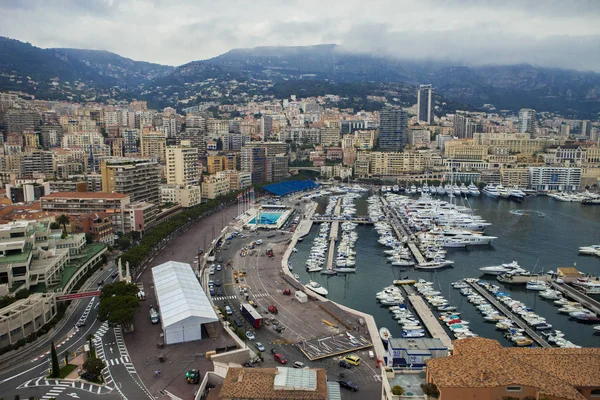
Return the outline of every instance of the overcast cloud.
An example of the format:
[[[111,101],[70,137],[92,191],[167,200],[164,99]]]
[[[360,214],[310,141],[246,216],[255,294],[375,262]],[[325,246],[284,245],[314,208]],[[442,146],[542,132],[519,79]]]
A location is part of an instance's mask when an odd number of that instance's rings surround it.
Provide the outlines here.
[[[280,45],[306,45],[337,43],[352,51],[385,54],[393,57],[435,59],[471,64],[500,64],[527,63],[544,66],[600,71],[600,0],[487,1],[483,0],[393,0],[389,1],[369,0],[216,0],[0,0],[0,35],[28,42],[40,47],[69,47],[107,50],[133,59],[175,65],[216,56],[233,48]]]

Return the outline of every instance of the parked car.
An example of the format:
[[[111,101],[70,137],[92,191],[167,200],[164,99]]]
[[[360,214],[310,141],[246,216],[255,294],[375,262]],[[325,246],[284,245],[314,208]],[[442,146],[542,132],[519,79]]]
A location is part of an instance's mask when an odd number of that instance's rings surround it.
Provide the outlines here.
[[[352,391],[358,391],[359,389],[358,385],[351,381],[347,379],[339,379],[338,382],[340,385],[340,386],[348,389]]]
[[[265,351],[265,347],[263,346],[261,342],[257,342],[256,341],[255,346],[259,351],[263,352]]]
[[[251,340],[255,340],[255,336],[252,331],[247,331],[245,334],[248,339]]]
[[[216,269],[217,271],[221,271],[222,269],[222,267],[220,263],[219,265],[217,265]]]
[[[221,286],[221,282],[218,278],[217,281],[216,279],[214,285],[218,287]]]
[[[351,369],[351,365],[346,361],[342,359],[342,360],[339,361],[338,366],[342,367],[346,369]]]
[[[254,308],[258,307],[258,304],[252,300],[249,300],[248,303],[249,304],[254,307],[256,307]]]
[[[238,318],[236,318],[234,322],[237,327],[242,327],[243,325],[242,321]]]
[[[280,353],[276,353],[274,356],[274,360],[282,364],[286,364],[287,363],[287,359],[281,354]]]
[[[225,310],[227,315],[232,315],[233,313],[233,312],[230,306],[225,306]]]
[[[303,363],[299,361],[295,361],[293,365],[294,368],[305,368],[305,367],[304,363]]]

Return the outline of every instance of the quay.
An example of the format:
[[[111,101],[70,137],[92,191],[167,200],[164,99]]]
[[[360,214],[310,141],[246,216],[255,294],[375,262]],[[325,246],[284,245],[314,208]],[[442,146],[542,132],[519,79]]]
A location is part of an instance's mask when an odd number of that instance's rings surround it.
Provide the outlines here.
[[[584,306],[598,315],[600,315],[600,302],[570,286],[565,283],[563,284],[559,284],[555,282],[552,282],[552,287],[556,290],[560,291],[564,295],[578,302]]]
[[[312,222],[318,223],[327,222],[332,223],[341,221],[344,222],[348,221],[357,224],[366,224],[364,225],[374,224],[374,222],[372,221],[360,218],[351,218],[339,220],[339,219],[330,218],[313,217]]]
[[[413,238],[413,235],[408,233],[403,226],[401,220],[400,216],[396,214],[394,210],[388,210],[389,205],[387,200],[381,199],[384,205],[383,209],[388,219],[388,220],[396,234],[398,239],[400,240],[405,237]],[[408,247],[416,260],[419,264],[425,263],[426,261],[422,254],[414,242],[415,241],[408,241]],[[399,221],[399,225],[395,223]]]
[[[327,267],[328,271],[333,269],[333,263],[335,252],[335,244],[338,238],[339,226],[340,223],[339,220],[335,220],[331,223],[330,236],[330,244],[328,254]],[[340,197],[337,201],[334,211],[334,215],[339,215],[341,211],[341,203],[342,199]]]
[[[432,337],[440,339],[443,344],[449,349],[453,349],[452,341],[448,335],[421,296],[417,295],[411,285],[402,285],[407,294],[407,298]]]
[[[493,296],[487,291],[474,282],[466,281],[470,286],[481,295],[508,318],[518,325],[522,329],[536,342],[542,347],[547,348],[553,347],[547,342],[539,335],[519,318],[512,313]]]

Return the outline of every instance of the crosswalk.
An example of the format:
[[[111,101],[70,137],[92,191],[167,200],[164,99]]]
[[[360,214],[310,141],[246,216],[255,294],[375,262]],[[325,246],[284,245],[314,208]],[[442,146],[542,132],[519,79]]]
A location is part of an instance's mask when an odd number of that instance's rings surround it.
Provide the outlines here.
[[[115,389],[107,384],[103,386],[86,382],[87,381],[77,381],[54,379],[45,379],[44,376],[36,379],[32,379],[25,382],[18,386],[18,389],[37,387],[51,386],[53,388],[40,399],[46,400],[57,396],[67,389],[77,389],[89,392],[95,394],[107,394]]]
[[[124,356],[122,357],[111,359],[107,359],[106,361],[107,365],[109,365],[110,366],[124,364],[122,365],[129,364],[130,364],[130,361],[128,357]]]
[[[88,304],[82,315],[79,320],[77,324],[85,324],[86,321],[90,311],[91,311],[92,308],[95,301],[95,298],[93,297]]]
[[[232,300],[237,298],[238,297],[234,295],[231,295],[227,296],[219,296],[213,297],[213,300],[217,301],[228,300]],[[269,294],[267,293],[259,293],[255,294],[251,294],[250,297],[256,298],[260,298],[269,296]]]

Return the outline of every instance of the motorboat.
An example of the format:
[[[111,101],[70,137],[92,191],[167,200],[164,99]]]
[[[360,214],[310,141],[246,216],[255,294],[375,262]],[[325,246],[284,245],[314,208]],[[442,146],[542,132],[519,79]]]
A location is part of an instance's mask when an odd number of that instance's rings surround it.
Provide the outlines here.
[[[526,195],[522,190],[515,186],[515,187],[507,189],[509,190],[509,198],[511,199],[519,202],[523,200],[526,196]]]
[[[579,249],[579,253],[586,255],[600,255],[600,245],[593,245],[591,246],[580,247]]]
[[[581,278],[576,280],[576,281],[572,283],[575,287],[581,290],[588,295],[596,295],[600,294],[600,281],[587,279],[588,278]]]
[[[520,269],[520,267],[517,262],[518,261],[513,261],[513,262],[497,266],[483,267],[479,269],[479,270],[485,274],[490,275],[498,276],[508,272],[516,269]]]
[[[323,270],[323,267],[317,266],[313,266],[311,267],[307,267],[307,271],[310,273],[315,272],[319,272]]]
[[[508,189],[506,188],[501,184],[500,184],[496,186],[496,189],[498,193],[499,197],[505,198],[508,199],[510,195],[510,193]]]
[[[499,196],[498,190],[497,190],[496,186],[495,186],[491,184],[487,184],[483,189],[483,194],[491,198],[498,198]]]
[[[531,280],[526,283],[526,289],[530,290],[543,291],[547,290],[548,289],[548,285],[543,281],[535,280]]]
[[[435,261],[431,261],[417,264],[415,267],[416,269],[431,270],[443,268],[450,265],[454,264],[454,261],[448,260],[433,260]]]
[[[465,196],[465,197],[470,194],[470,192],[468,188],[466,187],[464,183],[462,183],[460,187],[460,191],[461,195]]]
[[[540,296],[547,299],[552,300],[557,300],[562,298],[562,295],[560,291],[549,289],[543,290],[545,291],[540,292]]]
[[[469,192],[470,195],[475,196],[479,196],[480,194],[480,192],[476,185],[475,186],[473,182],[471,182],[467,188],[468,188]]]
[[[309,283],[305,285],[307,289],[308,289],[318,294],[323,296],[327,296],[328,294],[328,290],[323,287],[318,283],[314,281],[309,281]]]
[[[389,330],[385,327],[381,327],[379,331],[380,338],[381,338],[384,343],[387,343],[388,341],[392,336]]]

